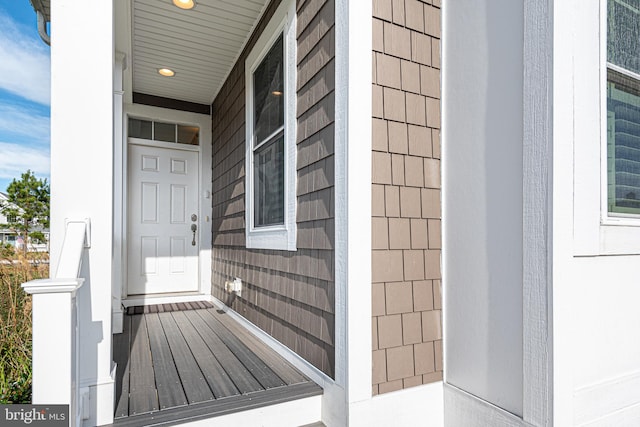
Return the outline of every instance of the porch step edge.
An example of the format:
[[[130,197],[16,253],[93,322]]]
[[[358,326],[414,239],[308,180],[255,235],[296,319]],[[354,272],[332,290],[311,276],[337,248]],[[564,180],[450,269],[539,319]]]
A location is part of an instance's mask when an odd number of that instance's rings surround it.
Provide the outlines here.
[[[118,427],[164,426],[183,425],[195,426],[200,425],[238,425],[229,423],[230,417],[240,419],[245,417],[249,418],[257,416],[263,423],[264,413],[271,407],[279,417],[278,426],[286,425],[297,426],[320,421],[320,408],[323,389],[313,382],[307,382],[277,388],[259,392],[194,404],[188,406],[137,416],[131,416],[115,420],[113,426]],[[297,405],[301,406],[302,413],[306,419],[295,420],[290,416],[296,411],[291,411]],[[290,408],[285,412],[279,406],[284,404]],[[288,425],[289,421],[294,422]]]

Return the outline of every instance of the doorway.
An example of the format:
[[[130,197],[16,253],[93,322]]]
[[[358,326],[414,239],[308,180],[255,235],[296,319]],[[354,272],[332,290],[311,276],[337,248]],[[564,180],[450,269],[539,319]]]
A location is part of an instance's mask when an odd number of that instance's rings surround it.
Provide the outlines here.
[[[127,215],[128,295],[144,295],[193,292],[198,291],[199,245],[198,239],[199,213],[198,199],[199,151],[129,143],[128,148]]]

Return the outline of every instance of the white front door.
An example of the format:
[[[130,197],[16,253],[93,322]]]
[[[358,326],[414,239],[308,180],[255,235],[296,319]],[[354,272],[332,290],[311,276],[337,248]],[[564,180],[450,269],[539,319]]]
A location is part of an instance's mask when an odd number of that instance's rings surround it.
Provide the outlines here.
[[[191,229],[198,226],[198,152],[141,145],[128,144],[128,244],[128,295],[136,295],[198,291],[198,232]]]

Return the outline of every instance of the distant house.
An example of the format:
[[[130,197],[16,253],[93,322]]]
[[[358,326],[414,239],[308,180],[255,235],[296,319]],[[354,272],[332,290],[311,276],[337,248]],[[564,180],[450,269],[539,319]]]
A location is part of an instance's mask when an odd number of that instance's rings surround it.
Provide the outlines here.
[[[464,426],[640,425],[640,324],[638,268],[640,261],[640,73],[637,1],[625,0],[372,0],[125,0],[92,2],[90,8],[71,0],[33,0],[44,40],[51,19],[52,117],[51,280],[24,284],[34,296],[34,403],[70,405],[73,425],[189,425]]]
[[[15,244],[15,234],[9,229],[8,222],[7,218],[0,211],[0,243],[6,243]],[[0,193],[0,203],[4,203],[8,200],[7,195],[1,192]]]
[[[21,250],[24,243],[23,238],[18,235],[11,227],[8,218],[0,211],[0,243],[7,243]],[[49,249],[49,229],[43,229],[42,231],[45,237],[45,242],[32,242],[30,239],[27,243],[27,247],[28,251],[37,252],[47,252]],[[4,193],[0,192],[0,203],[4,203],[8,201],[8,196]],[[36,226],[35,230],[39,226]]]

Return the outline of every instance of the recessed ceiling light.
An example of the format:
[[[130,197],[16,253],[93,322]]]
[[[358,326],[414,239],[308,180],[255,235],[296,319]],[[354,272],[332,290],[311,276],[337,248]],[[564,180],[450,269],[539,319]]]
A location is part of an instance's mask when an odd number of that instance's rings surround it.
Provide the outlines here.
[[[158,68],[158,73],[163,76],[168,77],[172,77],[176,74],[175,73],[173,70],[166,68],[160,68],[159,70]]]
[[[189,10],[195,7],[195,0],[173,0],[173,4],[179,8],[187,10]]]

